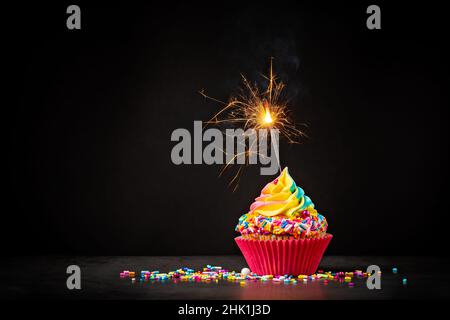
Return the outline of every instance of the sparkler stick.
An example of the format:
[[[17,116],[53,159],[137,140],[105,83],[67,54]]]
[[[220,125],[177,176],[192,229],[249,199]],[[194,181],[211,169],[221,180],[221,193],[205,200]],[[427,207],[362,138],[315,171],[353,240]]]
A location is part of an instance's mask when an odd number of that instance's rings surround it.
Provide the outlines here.
[[[271,142],[273,146],[277,161],[280,173],[282,172],[280,160],[279,153],[278,144],[276,142],[276,138],[273,130],[270,130],[271,136]]]

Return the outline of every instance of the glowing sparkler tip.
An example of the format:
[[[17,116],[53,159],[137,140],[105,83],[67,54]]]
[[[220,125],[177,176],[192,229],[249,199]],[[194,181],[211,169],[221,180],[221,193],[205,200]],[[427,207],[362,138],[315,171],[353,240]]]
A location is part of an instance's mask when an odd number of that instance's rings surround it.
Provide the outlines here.
[[[271,124],[273,122],[273,118],[272,117],[269,109],[267,107],[265,110],[264,123],[269,124]]]

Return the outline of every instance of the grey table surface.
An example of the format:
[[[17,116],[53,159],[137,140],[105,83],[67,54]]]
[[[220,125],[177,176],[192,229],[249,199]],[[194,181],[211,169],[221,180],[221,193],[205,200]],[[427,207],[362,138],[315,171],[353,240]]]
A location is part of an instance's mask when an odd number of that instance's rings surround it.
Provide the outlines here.
[[[382,269],[381,290],[368,290],[365,279],[354,279],[355,286],[351,288],[348,284],[332,281],[326,284],[322,281],[299,282],[295,285],[270,282],[248,282],[243,286],[236,282],[223,281],[207,283],[161,281],[139,282],[132,283],[129,279],[121,279],[118,274],[125,269],[139,272],[143,270],[156,270],[167,272],[182,267],[188,267],[198,270],[207,264],[219,265],[226,269],[240,271],[246,264],[242,256],[79,256],[75,257],[63,256],[37,256],[33,257],[15,257],[3,258],[0,270],[0,299],[145,299],[180,300],[227,299],[238,300],[312,300],[323,299],[342,300],[419,299],[449,299],[450,277],[446,271],[450,259],[433,257],[386,257],[324,256],[319,268],[332,271],[352,271],[356,269],[366,270],[367,266],[375,264]],[[78,265],[81,269],[81,290],[68,290],[66,284],[66,267],[73,264]],[[397,274],[392,273],[393,266],[399,270]],[[402,278],[407,278],[408,285],[402,283]]]

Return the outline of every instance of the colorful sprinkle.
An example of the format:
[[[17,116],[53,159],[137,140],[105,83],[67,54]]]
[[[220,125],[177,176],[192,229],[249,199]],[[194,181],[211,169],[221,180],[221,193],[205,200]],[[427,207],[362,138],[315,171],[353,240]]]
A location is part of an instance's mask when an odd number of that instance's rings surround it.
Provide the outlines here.
[[[241,274],[245,276],[249,275],[251,272],[249,268],[244,268],[241,270]]]

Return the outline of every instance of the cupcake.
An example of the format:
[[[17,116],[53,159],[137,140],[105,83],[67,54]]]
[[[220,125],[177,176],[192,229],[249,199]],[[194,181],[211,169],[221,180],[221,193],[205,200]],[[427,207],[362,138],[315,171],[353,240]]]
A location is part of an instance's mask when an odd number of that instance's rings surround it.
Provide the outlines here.
[[[290,176],[286,167],[278,178],[266,185],[263,189],[260,196],[251,204],[249,212],[241,216],[235,230],[241,233],[235,240],[252,271],[260,275],[309,275],[315,273],[325,250],[332,238],[331,234],[326,233],[328,224],[324,216],[318,213],[312,201]]]

